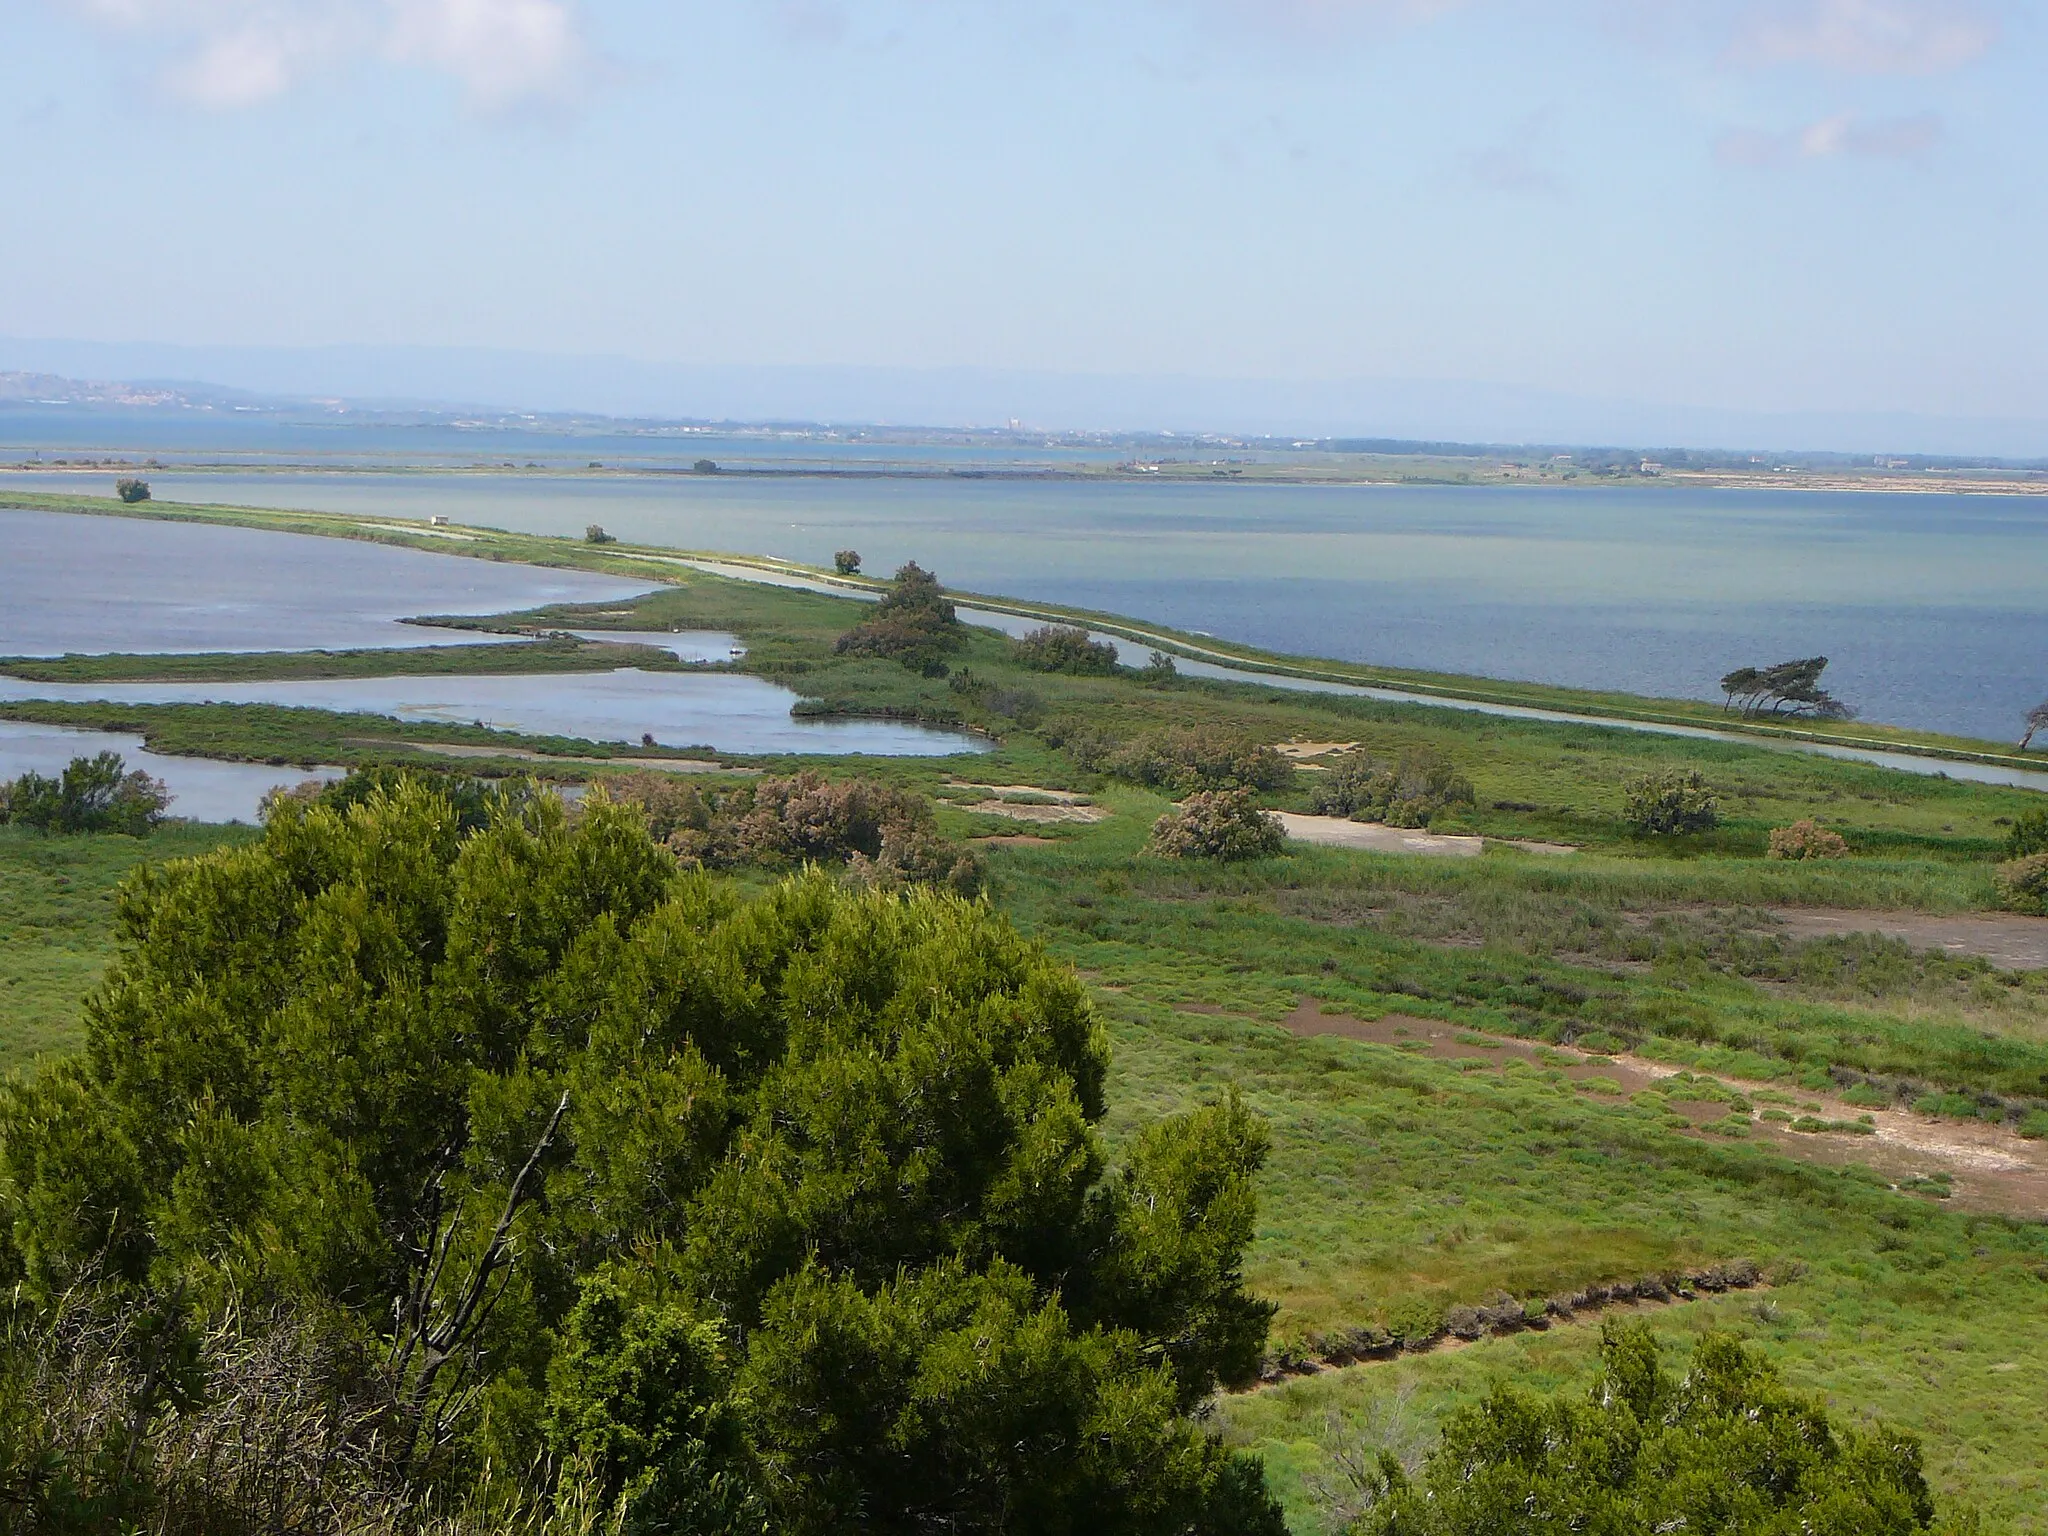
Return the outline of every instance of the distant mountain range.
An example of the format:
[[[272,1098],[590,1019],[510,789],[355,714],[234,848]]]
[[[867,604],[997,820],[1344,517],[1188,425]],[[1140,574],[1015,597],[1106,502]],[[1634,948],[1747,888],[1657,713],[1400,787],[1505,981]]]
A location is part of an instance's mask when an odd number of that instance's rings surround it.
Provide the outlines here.
[[[412,347],[196,347],[0,338],[0,405],[57,402],[83,409],[157,409],[519,414],[713,423],[772,422],[1143,435],[1184,432],[1321,440],[1333,438],[1530,445],[1619,445],[1770,452],[1899,453],[1979,460],[2048,459],[2048,421],[1861,412],[1775,413],[1585,397],[1521,386],[1429,380],[1236,380],[1175,376],[1070,374],[974,368],[756,367],[670,364],[620,357],[565,356],[492,349]]]

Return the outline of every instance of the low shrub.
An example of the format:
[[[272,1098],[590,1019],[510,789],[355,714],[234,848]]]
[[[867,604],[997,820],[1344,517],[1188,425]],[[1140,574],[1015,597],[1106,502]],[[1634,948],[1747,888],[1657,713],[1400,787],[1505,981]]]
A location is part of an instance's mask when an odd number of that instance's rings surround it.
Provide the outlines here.
[[[1087,631],[1077,626],[1049,625],[1038,628],[1011,643],[1011,657],[1018,665],[1041,672],[1104,676],[1113,674],[1118,668],[1118,652],[1113,644],[1091,639]]]
[[[2003,904],[2011,910],[2028,914],[2048,916],[2048,852],[2039,852],[2015,859],[2001,866],[1998,872],[1998,884]]]
[[[1285,832],[1277,818],[1260,808],[1250,790],[1198,792],[1154,824],[1149,841],[1150,851],[1168,857],[1232,861],[1275,856],[1284,850]]]
[[[1837,833],[1822,827],[1810,817],[1770,831],[1768,858],[1784,860],[1830,859],[1847,857],[1849,851],[1847,841]]]
[[[1393,764],[1362,752],[1344,753],[1310,789],[1310,807],[1317,813],[1408,828],[1424,827],[1453,806],[1475,804],[1474,789],[1446,755],[1427,747],[1405,750]]]
[[[765,778],[752,785],[708,793],[674,775],[652,772],[623,776],[603,786],[610,798],[639,807],[651,833],[687,866],[729,869],[742,867],[787,868],[806,863],[846,865],[856,882],[889,886],[933,883],[970,896],[981,888],[985,872],[979,855],[938,835],[930,801],[912,792],[864,780],[831,781],[806,770],[789,778]]]
[[[1710,831],[1719,824],[1718,803],[1712,791],[1697,770],[1668,770],[1633,777],[1624,784],[1624,822],[1637,834],[1647,836],[1683,835]]]
[[[843,549],[834,553],[834,570],[841,575],[854,575],[859,573],[863,558],[857,550]]]
[[[1359,1513],[1346,1528],[1350,1536],[1463,1536],[1482,1531],[1851,1531],[1889,1536],[1975,1527],[1939,1520],[1915,1439],[1892,1429],[1831,1420],[1827,1403],[1784,1386],[1771,1363],[1730,1336],[1709,1334],[1698,1343],[1682,1378],[1663,1369],[1659,1344],[1647,1324],[1609,1321],[1602,1328],[1600,1373],[1586,1397],[1541,1396],[1513,1384],[1495,1384],[1481,1401],[1453,1412],[1442,1425],[1440,1442],[1415,1472],[1384,1451],[1376,1460],[1361,1457],[1352,1476]]]
[[[2016,819],[2007,837],[2005,855],[2008,860],[2017,860],[2048,851],[2048,809],[2026,812]]]
[[[0,783],[0,822],[58,834],[108,832],[142,836],[161,822],[172,797],[163,782],[141,771],[126,771],[123,758],[115,752],[103,752],[95,756],[74,758],[57,778],[29,772],[10,782]]]
[[[586,542],[595,545],[605,545],[616,542],[615,536],[609,534],[601,525],[593,523],[586,527],[585,536]]]
[[[1081,768],[1180,795],[1229,789],[1284,790],[1293,784],[1294,767],[1275,749],[1243,734],[1212,727],[1176,728],[1120,740],[1090,727],[1073,727],[1065,722],[1049,722],[1042,732],[1051,744],[1065,748]]]
[[[151,500],[151,488],[148,482],[139,478],[123,477],[116,481],[116,492],[119,499],[125,504],[137,504]]]

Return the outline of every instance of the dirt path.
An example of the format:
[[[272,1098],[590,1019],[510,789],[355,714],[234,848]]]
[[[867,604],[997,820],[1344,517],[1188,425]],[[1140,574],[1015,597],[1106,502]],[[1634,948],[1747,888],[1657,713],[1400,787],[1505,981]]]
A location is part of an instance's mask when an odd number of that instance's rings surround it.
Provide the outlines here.
[[[1335,817],[1275,812],[1290,839],[1315,845],[1397,854],[1478,857],[1490,840],[1533,853],[1547,855],[1573,855],[1579,851],[1572,846],[1554,843],[1433,833]]]
[[[1325,846],[1401,854],[1425,854],[1460,857],[1476,857],[1483,853],[1485,839],[1475,836],[1452,836],[1353,821],[1345,818],[1276,812],[1290,840]]]
[[[2006,970],[2048,970],[2048,918],[2013,915],[1938,916],[1908,911],[1870,911],[1800,908],[1775,908],[1770,911],[1797,938],[1813,938],[1855,933],[1872,933],[1903,940],[1917,948],[1981,957]]]
[[[1955,1206],[2035,1219],[2048,1217],[2048,1141],[2025,1139],[2002,1126],[1919,1115],[1903,1109],[1865,1110],[1827,1094],[1697,1072],[1693,1074],[1742,1093],[1761,1109],[1780,1109],[1789,1116],[1853,1123],[1868,1115],[1872,1134],[1793,1130],[1789,1122],[1751,1116],[1748,1137],[1799,1161],[1828,1166],[1864,1164],[1900,1187],[1931,1193],[1945,1185]],[[1662,1084],[1682,1069],[1627,1054],[1605,1056],[1491,1035],[1439,1021],[1395,1014],[1368,1021],[1341,1014],[1325,1014],[1315,1000],[1306,998],[1282,1026],[1301,1038],[1339,1037],[1395,1047],[1443,1061],[1479,1060],[1495,1065],[1511,1058],[1559,1070],[1574,1083],[1596,1082],[1616,1099]],[[1700,1127],[1727,1118],[1730,1106],[1713,1097],[1693,1100],[1674,1094],[1670,1107],[1692,1123],[1688,1135],[1721,1140]]]

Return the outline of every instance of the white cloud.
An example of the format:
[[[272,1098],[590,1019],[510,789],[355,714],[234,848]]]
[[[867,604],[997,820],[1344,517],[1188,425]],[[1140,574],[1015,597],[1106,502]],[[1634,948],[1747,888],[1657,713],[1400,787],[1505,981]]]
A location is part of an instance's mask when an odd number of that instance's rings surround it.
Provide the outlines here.
[[[71,7],[104,29],[167,51],[162,78],[177,96],[209,108],[236,108],[275,98],[309,76],[371,56],[430,69],[456,78],[474,103],[493,108],[537,99],[558,101],[574,94],[588,59],[574,0],[67,0]]]
[[[1763,64],[1805,63],[1857,74],[1933,74],[1956,68],[1981,56],[1997,38],[1997,28],[1990,15],[1970,0],[1777,0],[1753,10],[1738,32],[1732,54],[1741,61]]]
[[[1941,120],[1932,114],[1869,120],[1847,113],[1830,116],[1783,134],[1740,129],[1724,135],[1715,148],[1722,163],[1764,169],[1801,160],[1821,160],[1848,157],[1880,159],[1911,159],[1927,153],[1939,143],[1944,129]]]

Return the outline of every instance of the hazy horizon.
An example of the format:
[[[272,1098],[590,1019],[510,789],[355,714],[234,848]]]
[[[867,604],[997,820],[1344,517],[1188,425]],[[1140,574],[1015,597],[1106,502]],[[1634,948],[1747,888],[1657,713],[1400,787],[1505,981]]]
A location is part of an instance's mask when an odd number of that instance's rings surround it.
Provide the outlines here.
[[[0,337],[0,371],[56,375],[73,381],[178,386],[304,400],[331,398],[355,405],[571,415],[647,420],[951,429],[991,429],[1112,434],[1207,433],[1255,437],[1372,438],[1471,443],[1833,453],[1895,453],[2021,459],[2048,457],[2048,421],[1928,416],[1899,412],[1773,413],[1637,400],[1601,400],[1524,387],[1457,381],[1351,379],[1318,381],[1054,373],[979,368],[921,369],[686,366],[625,357],[565,356],[475,348],[234,348],[92,343]]]
[[[0,57],[13,151],[1,165],[0,336],[70,338],[72,349],[214,358],[175,375],[248,388],[288,374],[304,392],[470,400],[518,409],[1237,431],[2028,455],[2048,451],[2048,323],[2031,254],[2048,244],[2042,141],[2048,27],[2018,0],[1585,0],[1537,8],[1485,0],[1145,0],[1126,8],[801,0],[739,8],[608,0],[21,0]]]

